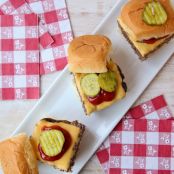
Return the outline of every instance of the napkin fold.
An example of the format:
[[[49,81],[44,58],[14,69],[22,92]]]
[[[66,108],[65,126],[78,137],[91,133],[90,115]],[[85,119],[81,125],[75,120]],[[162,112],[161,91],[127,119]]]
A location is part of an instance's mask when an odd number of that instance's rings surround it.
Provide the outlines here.
[[[0,15],[4,15],[25,14],[29,14],[33,13],[33,12],[29,6],[26,2],[25,0],[8,0],[0,6]],[[43,48],[45,48],[53,43],[54,41],[52,37],[48,31],[47,27],[43,24],[41,20],[39,20],[39,34],[40,42],[39,42]],[[18,20],[18,24],[19,23],[23,21]]]
[[[163,96],[160,96],[153,99],[131,109],[127,113],[120,122],[114,129],[111,133],[108,138],[96,153],[96,155],[105,173],[114,174],[153,174],[165,174],[174,172],[173,161],[174,163],[174,121],[171,113],[169,109]]]
[[[63,69],[67,63],[67,49],[68,45],[73,38],[73,35],[71,27],[68,13],[66,5],[65,0],[28,0],[27,2],[34,13],[38,14],[42,21],[47,27],[49,32],[53,38],[54,42],[54,43],[50,45],[47,49],[41,49],[40,54],[41,52],[40,72],[41,74],[45,74],[59,70]]]

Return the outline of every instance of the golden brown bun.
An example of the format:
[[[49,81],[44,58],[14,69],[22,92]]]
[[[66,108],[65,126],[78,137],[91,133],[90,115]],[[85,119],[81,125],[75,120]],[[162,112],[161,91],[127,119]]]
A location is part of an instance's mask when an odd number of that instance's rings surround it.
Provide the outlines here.
[[[85,35],[75,38],[70,44],[68,50],[68,62],[69,70],[74,73],[99,73],[106,72],[107,70],[106,63],[107,65],[107,59],[109,52],[111,48],[111,42],[107,37],[100,35]]]
[[[20,134],[12,138],[5,140],[0,143],[0,161],[4,174],[38,174],[38,168],[36,156],[34,152],[33,148],[30,142],[30,140],[27,136],[27,135],[23,133],[24,134]]]
[[[146,3],[151,2],[151,0],[131,0],[122,8],[120,16],[121,20],[126,24],[129,29],[128,34],[132,36],[135,41],[141,41],[146,39],[155,38],[159,38],[165,36],[174,34],[174,11],[171,4],[169,0],[160,0],[158,1],[162,4],[166,11],[168,16],[166,23],[160,26],[151,26],[146,24],[142,19],[142,14]]]

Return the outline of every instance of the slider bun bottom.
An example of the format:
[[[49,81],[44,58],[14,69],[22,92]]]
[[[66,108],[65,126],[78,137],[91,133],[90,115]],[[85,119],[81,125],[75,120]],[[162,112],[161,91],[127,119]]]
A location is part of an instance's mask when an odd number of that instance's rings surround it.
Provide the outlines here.
[[[126,93],[124,89],[123,90],[122,82],[122,78],[118,69],[117,65],[115,65],[111,60],[107,65],[108,69],[109,69],[115,72],[115,75],[117,80],[118,86],[116,92],[115,98],[111,101],[107,102],[104,102],[96,106],[95,106],[90,103],[85,95],[82,90],[80,84],[80,79],[85,75],[83,74],[74,74],[75,81],[78,92],[80,96],[81,100],[83,104],[84,109],[87,115],[89,115],[93,112],[102,110],[110,106],[114,103],[125,97]]]
[[[59,170],[68,172],[72,170],[71,169],[75,161],[75,157],[78,150],[79,146],[84,130],[84,126],[83,126],[79,123],[77,121],[71,122],[63,120],[58,120],[50,119],[46,118],[48,119],[43,119],[38,122],[35,126],[31,139],[33,146],[37,154],[38,159],[45,164],[52,166],[55,168],[59,169]],[[60,159],[53,161],[47,161],[42,159],[38,150],[39,138],[42,131],[42,128],[45,126],[49,127],[54,126],[58,126],[69,132],[70,135],[72,139],[70,147],[67,150]]]
[[[135,41],[131,35],[129,35],[127,31],[129,30],[128,28],[121,19],[122,18],[118,18],[118,20],[117,18],[118,24],[122,32],[125,37],[129,42],[137,54],[139,55],[140,59],[144,60],[145,59],[149,56],[148,55],[156,50],[161,46],[169,41],[173,36],[173,34],[171,37],[171,35],[163,39],[161,39],[152,44],[148,44]]]

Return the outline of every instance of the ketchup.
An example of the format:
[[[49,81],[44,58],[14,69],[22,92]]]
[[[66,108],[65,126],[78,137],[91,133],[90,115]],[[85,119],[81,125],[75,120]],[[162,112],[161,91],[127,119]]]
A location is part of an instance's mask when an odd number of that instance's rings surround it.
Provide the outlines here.
[[[115,91],[113,92],[109,92],[102,90],[101,93],[104,101],[112,101],[115,97]]]
[[[52,157],[49,156],[44,153],[40,144],[38,145],[38,149],[41,157],[43,160],[50,161],[55,161],[59,159],[63,156],[70,146],[72,141],[70,134],[64,129],[58,126],[52,126],[48,127],[44,126],[42,129],[42,131],[53,130],[60,130],[63,134],[65,139],[65,143],[64,143],[62,151],[57,155]]]
[[[88,97],[88,101],[94,105],[98,105],[105,101],[112,101],[115,97],[115,91],[113,92],[109,92],[102,90],[101,90],[99,94],[95,97]]]
[[[97,96],[93,97],[88,97],[88,101],[94,105],[98,105],[102,103],[103,101],[103,97],[102,99],[101,91]]]
[[[165,37],[157,38],[152,38],[147,40],[143,40],[143,43],[149,44],[153,44],[157,41],[167,37],[168,36],[163,36]]]

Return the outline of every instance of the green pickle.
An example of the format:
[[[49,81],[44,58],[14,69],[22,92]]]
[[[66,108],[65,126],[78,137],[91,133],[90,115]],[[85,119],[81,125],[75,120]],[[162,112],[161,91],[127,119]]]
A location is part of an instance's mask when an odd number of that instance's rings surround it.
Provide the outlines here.
[[[167,20],[167,14],[164,8],[161,4],[161,3],[157,1],[153,1],[149,3],[148,2],[144,9],[143,14],[143,19],[146,24],[151,25],[161,25],[165,24],[165,23]]]
[[[62,150],[65,140],[64,136],[62,132],[58,130],[46,130],[48,131],[43,131],[40,136],[40,144],[44,153],[48,156],[51,157],[53,157],[59,154]]]
[[[110,71],[107,71],[109,72],[99,74],[99,79],[98,79],[100,87],[104,90],[108,92],[114,92],[117,86],[117,81],[114,73]]]
[[[86,75],[82,78],[80,84],[81,82],[81,85],[82,89],[85,94],[86,95],[90,97],[94,97],[98,95],[100,91],[100,87],[98,81],[98,75],[96,74],[88,74]]]

